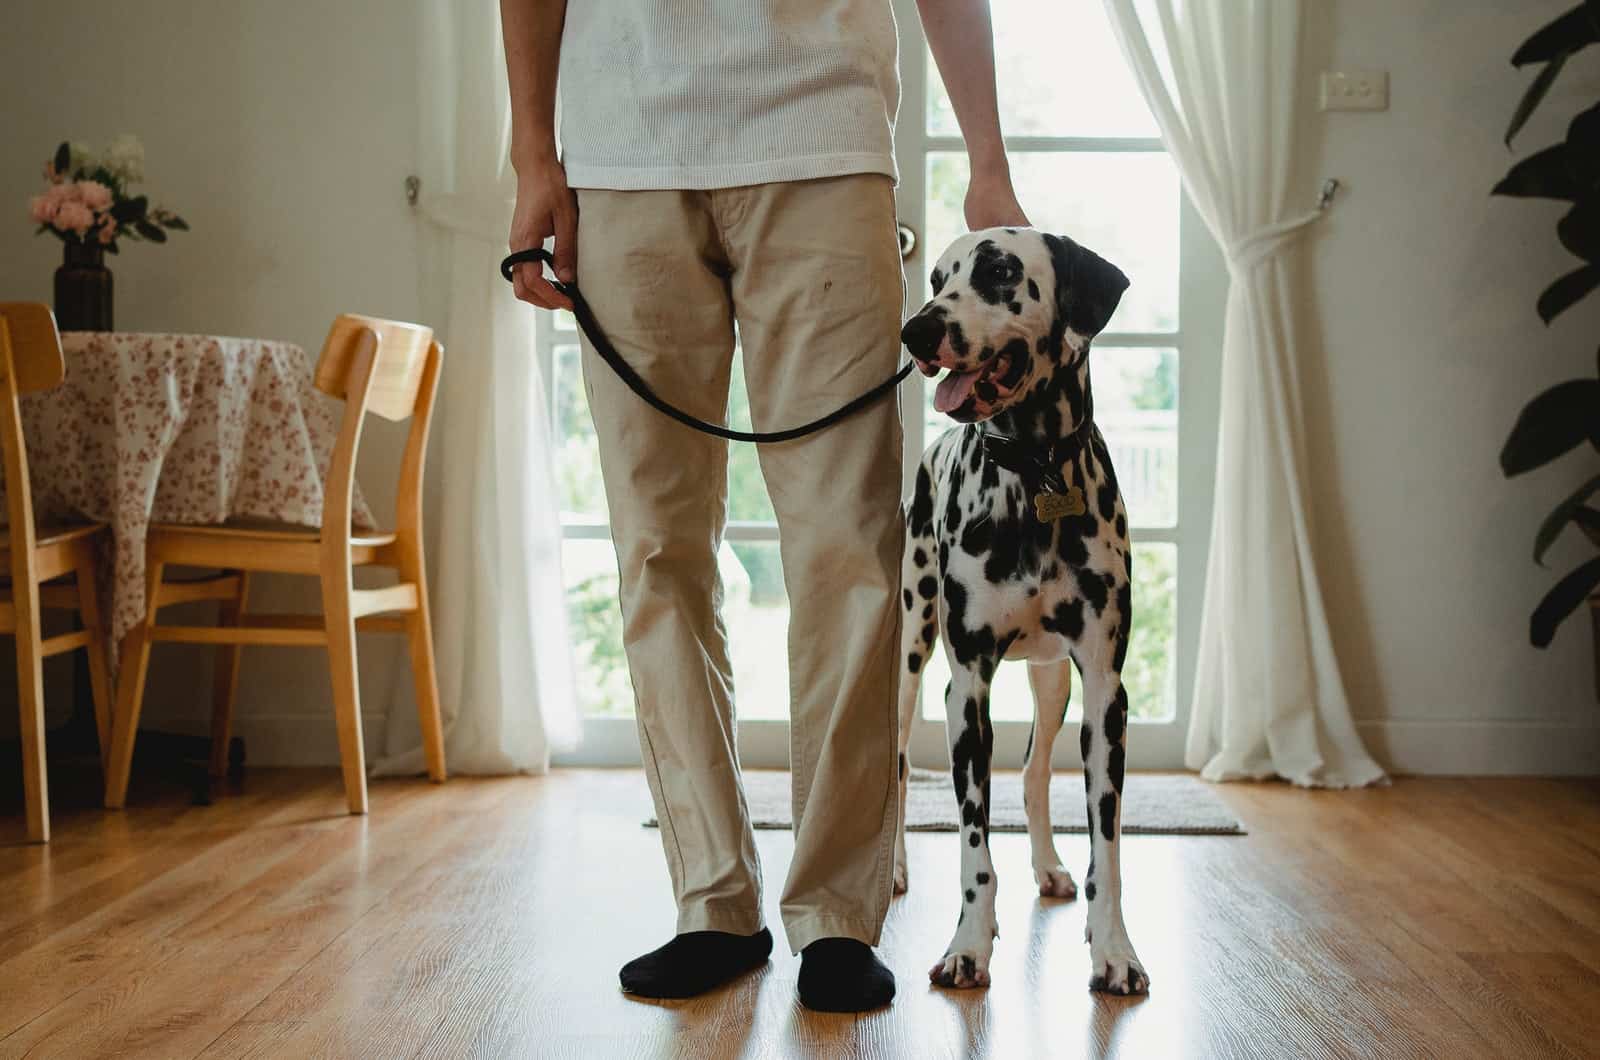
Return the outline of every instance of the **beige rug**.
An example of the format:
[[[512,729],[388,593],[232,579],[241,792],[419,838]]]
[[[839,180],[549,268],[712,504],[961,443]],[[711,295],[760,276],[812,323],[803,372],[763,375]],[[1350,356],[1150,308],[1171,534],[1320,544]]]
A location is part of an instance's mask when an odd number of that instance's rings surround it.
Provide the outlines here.
[[[1131,834],[1193,834],[1246,835],[1243,826],[1206,783],[1190,774],[1127,774],[1121,820],[1123,832]],[[957,831],[959,818],[950,775],[941,771],[914,769],[907,788],[907,831]],[[786,771],[750,770],[743,775],[754,828],[761,829],[791,829],[790,776]],[[1086,829],[1082,773],[1056,773],[1051,780],[1052,824],[1056,833],[1084,833]],[[1026,821],[1020,772],[996,772],[991,783],[991,831],[1026,832]],[[645,825],[658,826],[653,815]]]

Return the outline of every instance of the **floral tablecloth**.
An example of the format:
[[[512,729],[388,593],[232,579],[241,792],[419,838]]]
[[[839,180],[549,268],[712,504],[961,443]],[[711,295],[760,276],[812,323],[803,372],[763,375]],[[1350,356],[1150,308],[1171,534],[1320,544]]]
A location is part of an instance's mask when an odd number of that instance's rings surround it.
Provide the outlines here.
[[[115,554],[109,556],[109,611],[114,647],[139,620],[144,610],[145,542],[151,522],[219,523],[236,518],[267,519],[316,527],[322,518],[325,479],[342,412],[340,403],[313,388],[310,360],[298,345],[257,339],[174,334],[68,332],[61,337],[67,364],[64,386],[22,397],[21,408],[38,522],[87,519],[110,524]],[[357,525],[371,527],[374,521],[357,487],[353,516]]]

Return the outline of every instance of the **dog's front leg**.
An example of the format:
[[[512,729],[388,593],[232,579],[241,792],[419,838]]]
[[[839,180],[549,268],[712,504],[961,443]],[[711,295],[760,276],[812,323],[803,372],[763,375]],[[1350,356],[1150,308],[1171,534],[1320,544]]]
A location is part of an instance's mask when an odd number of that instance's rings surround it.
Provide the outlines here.
[[[996,875],[989,851],[990,769],[993,745],[993,730],[990,718],[989,687],[995,663],[984,657],[956,670],[946,693],[947,735],[950,746],[953,782],[962,821],[959,831],[961,855],[961,911],[954,936],[944,956],[930,970],[930,979],[939,985],[958,987],[988,986],[990,979],[989,967],[998,926],[995,917]]]
[[[1091,989],[1119,994],[1146,993],[1149,981],[1128,937],[1122,913],[1119,847],[1121,798],[1124,775],[1128,696],[1115,670],[1090,671],[1084,673],[1085,708],[1081,744],[1084,753],[1086,797],[1092,857],[1083,892],[1088,903],[1085,934],[1091,948]]]

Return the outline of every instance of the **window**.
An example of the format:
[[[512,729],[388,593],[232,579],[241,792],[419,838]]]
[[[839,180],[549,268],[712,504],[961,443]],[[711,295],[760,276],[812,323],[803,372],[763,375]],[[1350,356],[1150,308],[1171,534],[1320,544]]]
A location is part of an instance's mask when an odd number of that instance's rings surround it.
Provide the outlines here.
[[[1070,235],[1118,264],[1134,281],[1107,330],[1096,340],[1092,371],[1097,421],[1110,444],[1133,527],[1135,625],[1125,676],[1136,732],[1130,743],[1130,764],[1147,768],[1180,765],[1188,678],[1183,662],[1194,644],[1206,536],[1225,267],[1183,197],[1178,177],[1107,24],[1100,0],[992,0],[1001,117],[1019,198],[1037,227]],[[621,644],[615,560],[571,317],[541,314],[539,336],[559,438],[566,581],[586,724],[585,746],[566,761],[613,764],[637,760],[632,694]],[[787,609],[772,513],[752,445],[730,446],[730,525],[719,558],[734,665],[742,754],[748,764],[787,765]],[[954,115],[922,36],[914,0],[894,0],[900,29],[903,94],[897,134],[899,218],[918,234],[917,249],[907,263],[909,311],[927,298],[928,262],[960,232],[968,166]],[[998,765],[1018,766],[1033,710],[1023,666],[1001,666],[992,697]],[[912,742],[915,759],[934,763],[944,756],[942,695],[948,672],[937,651],[923,681],[923,707]],[[950,422],[931,410],[931,387],[915,373],[905,385],[906,468]],[[749,427],[748,406],[737,358],[729,412],[734,425]],[[1058,763],[1073,764],[1077,740],[1058,742]]]

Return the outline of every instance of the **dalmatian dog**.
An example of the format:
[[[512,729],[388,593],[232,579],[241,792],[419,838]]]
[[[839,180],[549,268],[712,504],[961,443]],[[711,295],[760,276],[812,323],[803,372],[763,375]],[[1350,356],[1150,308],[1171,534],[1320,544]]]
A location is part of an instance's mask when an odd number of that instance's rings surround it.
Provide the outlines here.
[[[943,434],[923,454],[906,512],[908,535],[903,565],[904,645],[898,708],[901,814],[893,878],[897,893],[908,884],[904,829],[907,749],[924,665],[938,632],[953,676],[944,696],[953,779],[961,816],[961,914],[950,946],[929,972],[935,984],[957,987],[987,986],[995,937],[997,877],[987,841],[993,737],[989,698],[992,679],[1002,659],[1027,660],[1036,716],[1024,767],[1024,793],[1034,879],[1042,896],[1073,898],[1078,890],[1053,844],[1048,793],[1052,746],[1064,722],[1074,663],[1084,685],[1084,719],[1080,733],[1092,851],[1084,887],[1093,989],[1122,995],[1146,992],[1149,981],[1129,939],[1121,910],[1118,839],[1129,699],[1120,678],[1131,631],[1131,556],[1127,517],[1106,445],[1092,418],[1089,342],[1106,325],[1129,281],[1119,269],[1072,240],[1027,229],[995,228],[962,236],[939,258],[931,276],[934,297],[904,325],[902,340],[925,376],[948,372],[937,385],[934,406],[963,426]]]

